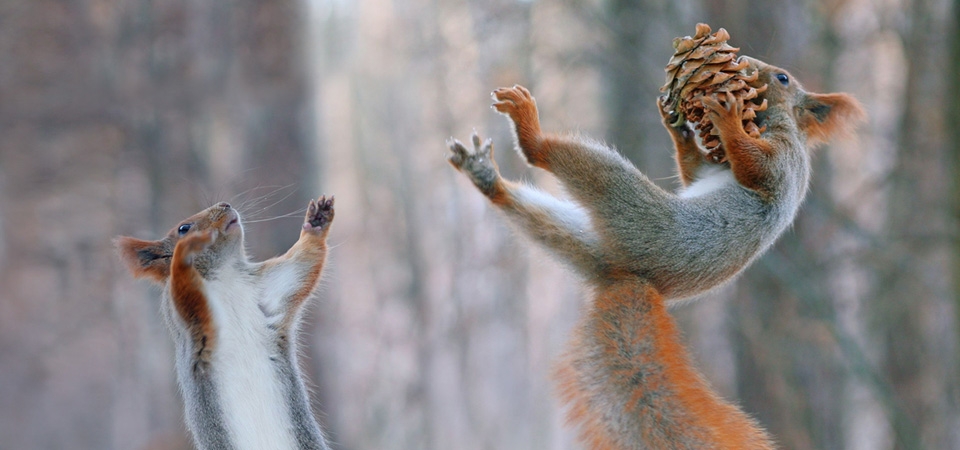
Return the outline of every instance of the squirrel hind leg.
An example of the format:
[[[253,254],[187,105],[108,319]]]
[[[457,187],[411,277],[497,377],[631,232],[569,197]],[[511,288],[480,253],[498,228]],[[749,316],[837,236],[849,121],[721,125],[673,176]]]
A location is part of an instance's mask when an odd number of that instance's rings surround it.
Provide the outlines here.
[[[682,448],[739,449],[772,449],[773,445],[765,431],[737,407],[725,401],[713,392],[693,365],[680,339],[680,333],[659,292],[641,279],[624,277],[596,289],[593,303],[577,328],[575,337],[555,375],[562,400],[568,405],[568,420],[579,427],[581,441],[589,448],[604,449],[639,448],[661,449]]]

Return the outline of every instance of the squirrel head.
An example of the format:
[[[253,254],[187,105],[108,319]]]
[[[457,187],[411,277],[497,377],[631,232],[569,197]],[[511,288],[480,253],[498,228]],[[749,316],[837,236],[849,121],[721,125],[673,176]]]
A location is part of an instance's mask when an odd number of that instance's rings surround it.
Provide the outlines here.
[[[242,257],[243,251],[243,229],[239,214],[227,203],[221,202],[183,220],[162,239],[152,241],[123,236],[114,240],[121,259],[136,278],[145,278],[161,284],[166,283],[170,273],[170,266],[175,247],[181,238],[191,233],[214,229],[219,231],[214,242],[194,258],[193,264],[200,274],[204,277],[238,255]]]
[[[768,102],[768,110],[757,112],[756,124],[761,127],[765,124],[771,127],[776,126],[779,119],[786,119],[796,124],[799,131],[806,139],[807,147],[813,148],[829,141],[835,137],[849,133],[865,119],[865,113],[858,101],[849,95],[841,93],[822,94],[806,92],[798,81],[786,70],[749,57],[743,56],[750,64],[750,68],[758,72],[757,80],[750,85],[757,88],[766,84],[768,89],[760,96]]]

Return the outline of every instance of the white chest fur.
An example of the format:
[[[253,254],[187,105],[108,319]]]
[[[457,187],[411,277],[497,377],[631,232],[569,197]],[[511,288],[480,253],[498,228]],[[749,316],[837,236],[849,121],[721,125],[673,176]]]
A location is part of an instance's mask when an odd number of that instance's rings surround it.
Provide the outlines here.
[[[288,405],[273,360],[283,357],[276,350],[274,331],[268,327],[268,321],[258,304],[258,299],[263,297],[262,288],[255,285],[252,278],[240,273],[220,273],[217,280],[210,281],[206,287],[207,297],[212,309],[217,331],[217,346],[212,356],[212,373],[226,428],[234,445],[240,449],[292,448],[296,446]]]
[[[680,197],[685,198],[691,198],[710,193],[729,185],[737,183],[731,170],[726,167],[716,166],[718,167],[709,167],[702,169],[698,175],[696,180],[679,193]]]

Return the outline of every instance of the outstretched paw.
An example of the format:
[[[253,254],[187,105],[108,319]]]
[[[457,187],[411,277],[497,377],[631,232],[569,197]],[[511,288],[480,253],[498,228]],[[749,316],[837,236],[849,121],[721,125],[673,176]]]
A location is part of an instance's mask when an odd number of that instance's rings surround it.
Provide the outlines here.
[[[542,135],[539,120],[536,102],[530,91],[522,86],[516,85],[509,88],[499,88],[492,93],[494,100],[493,107],[499,112],[508,116],[514,122],[517,143],[527,162],[535,166],[546,168],[546,163],[541,144]]]
[[[458,140],[451,138],[447,143],[452,153],[448,160],[456,169],[466,174],[482,193],[488,197],[493,198],[499,193],[499,182],[501,178],[498,167],[494,159],[492,142],[489,138],[483,142],[475,131],[471,138],[473,150],[469,150]]]
[[[492,106],[499,112],[509,116],[513,121],[517,123],[529,120],[531,115],[535,120],[537,117],[537,109],[535,100],[529,90],[522,86],[518,85],[508,88],[498,88],[491,94],[496,101]]]
[[[335,212],[334,207],[334,198],[332,195],[329,199],[325,196],[322,196],[316,200],[311,200],[308,206],[304,222],[302,227],[305,232],[316,234],[324,233],[329,230],[330,225],[333,221]]]

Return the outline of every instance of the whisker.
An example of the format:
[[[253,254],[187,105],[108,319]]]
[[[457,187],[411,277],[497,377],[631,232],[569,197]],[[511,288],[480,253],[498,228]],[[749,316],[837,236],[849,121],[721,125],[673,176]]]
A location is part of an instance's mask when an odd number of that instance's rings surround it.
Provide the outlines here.
[[[265,194],[265,196],[270,196],[278,190],[291,186],[292,185],[270,185],[266,186],[258,185],[245,190],[241,192],[236,194],[230,198],[230,202],[235,202],[238,198],[248,194],[254,191],[262,189],[275,189],[269,193]],[[264,198],[264,196],[261,196],[250,199],[241,200],[240,204],[245,204],[252,201],[258,201]]]
[[[244,224],[263,222],[286,218],[298,217],[304,213],[305,213],[307,208],[301,208],[289,213],[267,218],[256,219],[250,220],[244,220]]]
[[[242,201],[237,207],[237,210],[241,212],[244,216],[256,217],[265,210],[285,200],[297,190],[295,188],[288,193],[279,200],[271,204],[261,208],[260,206],[273,198],[279,193],[295,186],[292,184],[280,186],[259,186],[248,190],[242,193],[243,194],[259,189],[275,188],[273,190],[261,196],[255,197],[249,200]]]
[[[278,200],[268,205],[264,206],[260,208],[256,211],[250,214],[252,216],[256,216],[256,214],[262,213],[268,209],[281,203],[287,199],[295,193],[297,189],[293,189],[288,193]]]
[[[238,206],[239,209],[245,210],[249,210],[254,208],[264,202],[282,187],[278,187],[271,192],[264,195],[261,195],[250,198],[251,199],[242,200]]]

